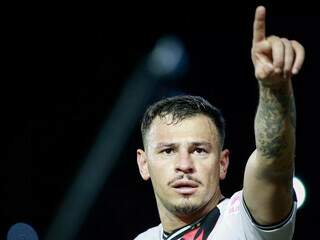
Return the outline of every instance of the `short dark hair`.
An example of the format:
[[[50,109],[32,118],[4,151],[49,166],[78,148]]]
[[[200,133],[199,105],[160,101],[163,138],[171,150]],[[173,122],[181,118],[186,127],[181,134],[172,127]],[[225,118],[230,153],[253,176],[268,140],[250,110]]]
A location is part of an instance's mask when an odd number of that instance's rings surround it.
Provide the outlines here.
[[[141,131],[143,143],[146,148],[146,141],[145,136],[151,125],[153,121],[157,116],[163,118],[168,115],[172,115],[172,122],[176,123],[190,117],[192,117],[198,114],[202,114],[209,117],[213,122],[218,130],[221,149],[223,147],[225,136],[225,121],[222,114],[220,110],[212,105],[206,100],[200,96],[184,95],[180,95],[178,96],[170,97],[162,99],[149,106],[144,114],[141,124]]]

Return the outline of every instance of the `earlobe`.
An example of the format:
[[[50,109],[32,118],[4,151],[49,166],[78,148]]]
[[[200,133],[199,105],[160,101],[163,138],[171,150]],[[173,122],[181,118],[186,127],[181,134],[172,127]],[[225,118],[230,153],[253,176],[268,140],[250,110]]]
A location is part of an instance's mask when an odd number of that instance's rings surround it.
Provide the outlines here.
[[[147,158],[146,154],[142,149],[138,149],[137,152],[137,162],[139,169],[140,174],[143,179],[147,181],[150,177],[148,167]]]
[[[230,150],[226,149],[222,151],[220,157],[220,177],[219,175],[220,180],[224,180],[226,177],[229,164],[229,151]]]

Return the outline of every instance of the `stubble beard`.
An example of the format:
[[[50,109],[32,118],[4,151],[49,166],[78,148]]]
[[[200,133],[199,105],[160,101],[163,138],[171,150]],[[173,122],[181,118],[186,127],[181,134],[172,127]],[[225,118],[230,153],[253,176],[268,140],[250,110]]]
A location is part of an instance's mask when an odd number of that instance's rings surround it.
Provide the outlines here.
[[[191,214],[195,212],[199,209],[199,206],[196,205],[189,202],[186,202],[189,200],[185,200],[187,201],[181,204],[177,205],[175,205],[173,206],[175,214],[178,215],[187,215]]]
[[[201,205],[193,202],[190,198],[183,198],[180,202],[172,204],[169,208],[171,212],[172,212],[176,215],[180,216],[184,216],[192,214],[199,210],[201,207]]]

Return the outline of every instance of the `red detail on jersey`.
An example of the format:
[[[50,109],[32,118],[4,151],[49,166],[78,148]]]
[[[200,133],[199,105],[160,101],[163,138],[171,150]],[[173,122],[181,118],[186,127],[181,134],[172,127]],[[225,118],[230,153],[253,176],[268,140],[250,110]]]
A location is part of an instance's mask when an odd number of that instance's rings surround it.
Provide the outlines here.
[[[199,229],[200,228],[197,228],[193,230],[184,235],[183,238],[184,240],[201,240],[203,239],[204,231],[203,229],[201,233],[196,239],[194,239],[194,238]]]

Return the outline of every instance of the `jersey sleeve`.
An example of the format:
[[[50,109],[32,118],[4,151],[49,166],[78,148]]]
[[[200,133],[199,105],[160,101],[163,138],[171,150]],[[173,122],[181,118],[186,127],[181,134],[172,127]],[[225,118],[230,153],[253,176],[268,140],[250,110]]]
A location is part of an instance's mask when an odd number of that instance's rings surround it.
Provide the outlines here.
[[[290,213],[287,218],[280,222],[276,224],[265,226],[257,224],[251,215],[249,210],[244,200],[242,191],[239,191],[232,196],[230,200],[229,210],[237,209],[239,215],[242,231],[246,239],[259,240],[291,240],[293,236],[295,225],[295,220],[297,208],[297,202],[293,200],[293,205]]]

